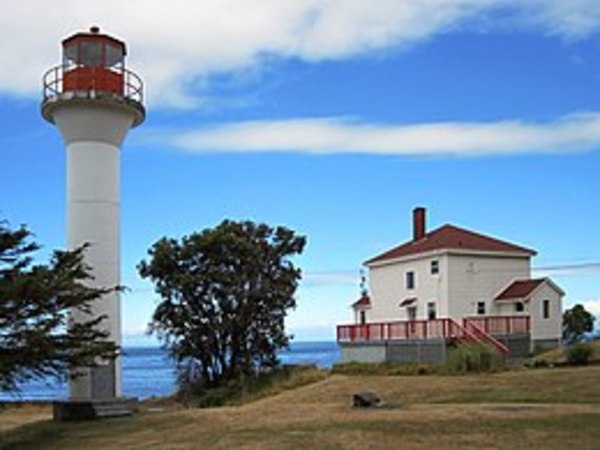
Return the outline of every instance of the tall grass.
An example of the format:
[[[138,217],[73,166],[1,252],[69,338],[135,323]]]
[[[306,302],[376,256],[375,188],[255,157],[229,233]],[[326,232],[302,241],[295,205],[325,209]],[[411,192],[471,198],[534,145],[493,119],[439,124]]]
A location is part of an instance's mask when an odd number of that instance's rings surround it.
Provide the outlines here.
[[[477,343],[468,343],[464,344],[460,344],[449,351],[445,361],[440,367],[439,374],[456,374],[496,372],[504,368],[505,362],[503,356],[495,350],[486,345]]]

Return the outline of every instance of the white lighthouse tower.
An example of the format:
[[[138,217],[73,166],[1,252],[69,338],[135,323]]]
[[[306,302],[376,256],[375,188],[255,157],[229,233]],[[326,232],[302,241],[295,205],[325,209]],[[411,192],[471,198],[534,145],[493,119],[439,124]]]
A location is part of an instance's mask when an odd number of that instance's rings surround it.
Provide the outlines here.
[[[67,158],[67,205],[68,245],[71,249],[89,243],[85,258],[94,278],[92,282],[96,287],[114,287],[120,285],[120,147],[129,129],[142,123],[145,117],[143,102],[143,87],[141,79],[125,67],[126,43],[100,32],[99,27],[92,27],[89,32],[76,33],[62,41],[63,62],[44,74],[44,94],[41,111],[44,118],[57,126],[66,146]],[[97,367],[79,369],[83,375],[70,382],[70,400],[75,401],[111,400],[121,397],[121,381],[120,362],[118,358],[113,361],[107,361]],[[120,297],[117,291],[96,301],[92,306],[91,316],[107,315],[101,325],[109,334],[108,339],[121,345]],[[90,316],[81,317],[82,312],[72,311],[73,321],[90,320]]]

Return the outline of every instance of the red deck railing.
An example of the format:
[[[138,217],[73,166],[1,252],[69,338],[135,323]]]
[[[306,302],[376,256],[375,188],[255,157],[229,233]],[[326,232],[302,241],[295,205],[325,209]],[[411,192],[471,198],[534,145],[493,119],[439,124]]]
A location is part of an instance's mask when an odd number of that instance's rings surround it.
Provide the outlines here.
[[[475,316],[463,319],[464,324],[470,323],[473,324],[488,334],[507,335],[519,333],[529,333],[531,328],[530,316]]]
[[[337,327],[337,339],[342,342],[347,341],[372,341],[395,340],[427,339],[460,337],[464,334],[463,329],[458,323],[451,319],[446,318],[444,319],[403,321],[372,323],[361,325],[357,324],[351,325],[341,325]]]
[[[449,339],[456,339],[460,341],[480,342],[492,346],[503,353],[508,351],[507,347],[491,335],[505,335],[530,332],[530,318],[526,316],[487,316],[464,318],[462,325],[450,318],[445,318],[429,320],[400,321],[349,325],[341,325],[337,327],[337,342],[360,342],[398,340]]]

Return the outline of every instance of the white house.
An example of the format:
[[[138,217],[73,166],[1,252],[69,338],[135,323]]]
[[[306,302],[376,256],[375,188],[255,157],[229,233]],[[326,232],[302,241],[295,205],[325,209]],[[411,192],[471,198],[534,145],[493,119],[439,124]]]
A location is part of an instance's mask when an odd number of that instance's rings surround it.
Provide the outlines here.
[[[416,208],[413,213],[413,239],[368,260],[365,264],[369,270],[370,295],[365,294],[353,304],[355,324],[338,326],[338,336],[344,359],[362,359],[360,345],[368,341],[370,349],[377,343],[392,344],[397,341],[409,342],[458,339],[482,341],[492,345],[504,353],[524,354],[538,347],[558,346],[561,333],[563,291],[548,278],[531,279],[531,259],[537,253],[533,250],[451,225],[445,225],[428,232],[426,228],[426,212],[424,208]],[[390,359],[381,355],[377,359]]]

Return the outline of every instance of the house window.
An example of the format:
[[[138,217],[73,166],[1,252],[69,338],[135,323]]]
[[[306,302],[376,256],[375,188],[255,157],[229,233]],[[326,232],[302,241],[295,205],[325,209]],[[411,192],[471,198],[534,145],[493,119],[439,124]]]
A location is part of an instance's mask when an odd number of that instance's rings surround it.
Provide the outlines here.
[[[412,307],[408,307],[407,310],[408,320],[412,320],[410,321],[416,320],[417,311],[417,307],[415,306],[410,306]]]
[[[415,287],[415,273],[412,271],[408,272],[406,272],[406,289],[414,289]]]
[[[550,318],[550,300],[546,300],[548,299],[542,301],[542,316],[545,320],[546,319]]]
[[[436,318],[436,306],[434,302],[430,302],[429,304],[428,302],[427,309],[428,319],[431,320],[435,320]]]
[[[439,274],[439,261],[437,260],[432,260],[430,266],[430,272],[432,275],[436,275]]]
[[[360,311],[360,323],[361,325],[365,325],[366,323],[366,315],[365,311]]]
[[[524,312],[524,303],[522,302],[516,302],[515,305],[515,312]]]
[[[480,315],[485,315],[486,311],[485,310],[485,302],[477,302],[477,314]]]

